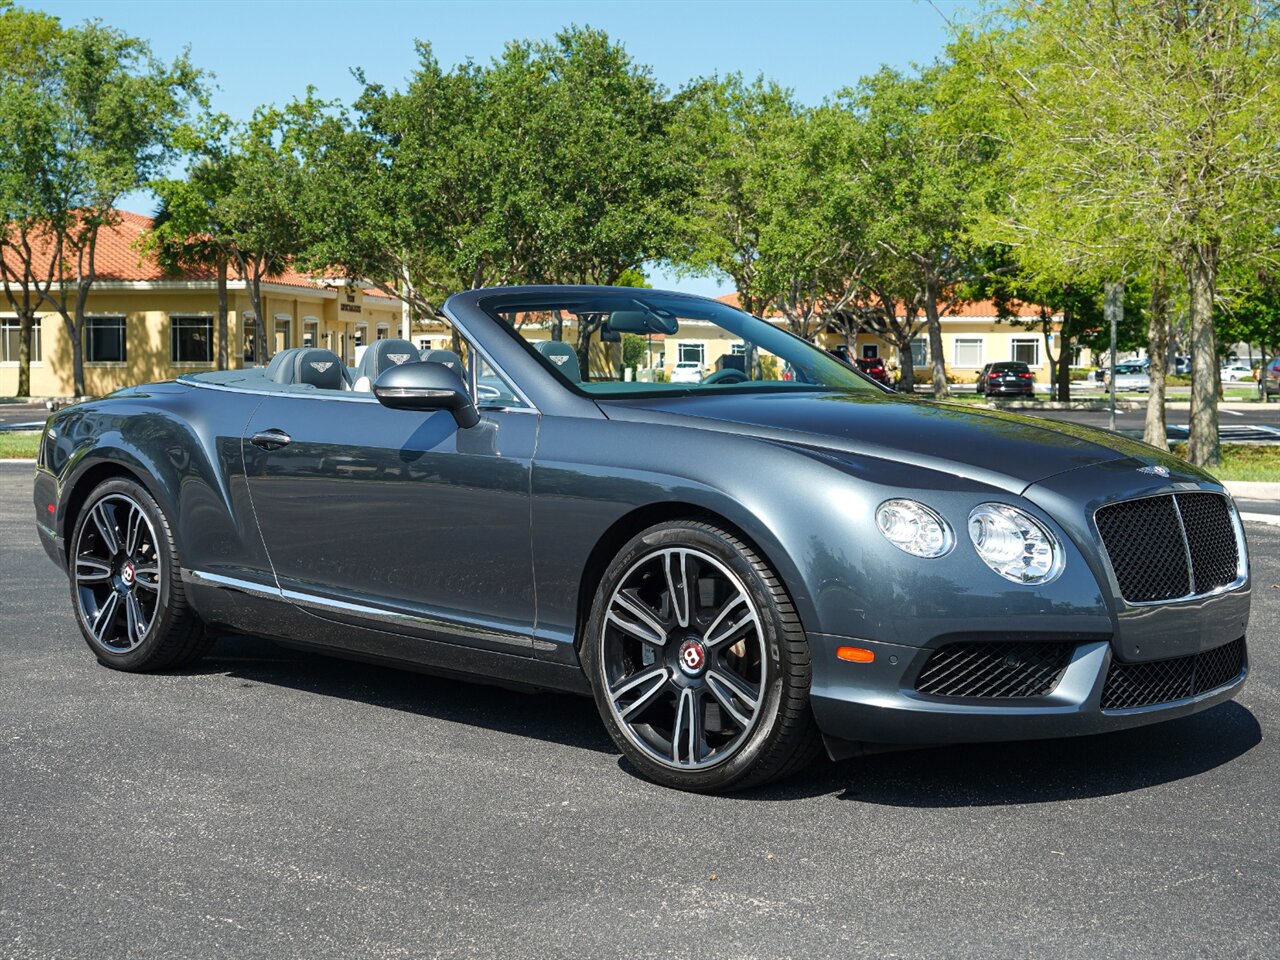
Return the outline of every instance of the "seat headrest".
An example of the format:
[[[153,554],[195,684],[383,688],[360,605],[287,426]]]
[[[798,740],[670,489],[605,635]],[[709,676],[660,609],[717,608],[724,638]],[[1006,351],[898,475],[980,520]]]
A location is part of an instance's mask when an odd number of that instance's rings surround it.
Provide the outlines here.
[[[293,348],[282,352],[273,358],[267,369],[268,378],[281,384],[309,384],[319,389],[349,390],[346,368],[336,354],[328,350],[316,348]]]
[[[552,363],[570,382],[575,383],[581,382],[581,372],[577,354],[573,347],[561,341],[548,340],[544,341],[534,341],[533,345],[538,352]]]
[[[401,339],[384,339],[375,341],[364,350],[356,375],[357,379],[366,376],[371,382],[376,381],[382,373],[394,366],[419,359],[419,351],[408,341]]]
[[[465,379],[463,367],[460,357],[452,351],[444,349],[429,349],[421,351],[421,360],[443,364]]]

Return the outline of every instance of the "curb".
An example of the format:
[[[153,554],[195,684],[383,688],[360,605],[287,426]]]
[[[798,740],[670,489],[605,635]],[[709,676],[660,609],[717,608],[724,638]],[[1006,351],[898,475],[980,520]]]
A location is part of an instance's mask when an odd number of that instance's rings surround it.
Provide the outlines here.
[[[33,458],[26,459],[18,458],[9,458],[7,459],[0,459],[0,464],[29,464],[34,466],[37,461]]]
[[[1232,496],[1247,499],[1275,501],[1280,501],[1280,482],[1240,481],[1224,481],[1223,485]]]
[[[1244,522],[1258,523],[1270,526],[1280,527],[1280,515],[1263,514],[1253,513],[1241,513],[1240,516]]]

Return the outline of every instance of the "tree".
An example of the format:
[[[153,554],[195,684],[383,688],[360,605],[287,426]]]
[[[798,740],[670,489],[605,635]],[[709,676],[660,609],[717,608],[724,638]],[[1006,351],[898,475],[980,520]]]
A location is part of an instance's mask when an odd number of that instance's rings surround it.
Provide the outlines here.
[[[403,93],[367,83],[351,117],[334,112],[314,116],[297,135],[306,166],[302,256],[309,265],[339,268],[405,300],[417,315],[436,316],[438,302],[455,290],[517,282],[620,283],[650,262],[671,258],[691,190],[686,144],[673,135],[681,104],[602,32],[576,28],[559,33],[551,42],[514,42],[491,64],[443,69],[426,45],[419,45],[419,63]],[[584,359],[594,330],[590,321],[578,327],[578,351]],[[342,206],[331,203],[334,189],[346,199]]]
[[[993,145],[976,119],[971,123],[961,122],[957,84],[946,82],[946,70],[936,65],[912,77],[886,67],[840,95],[842,105],[860,119],[861,141],[857,152],[868,197],[874,201],[868,220],[869,241],[901,262],[914,279],[929,336],[934,396],[945,397],[948,393],[940,318],[947,302],[956,298],[959,285],[973,273],[967,229],[977,212],[990,202],[990,157]]]
[[[217,296],[216,336],[217,340],[216,369],[227,369],[229,362],[228,306],[228,276],[234,241],[222,219],[220,205],[235,187],[227,139],[229,121],[224,115],[206,117],[205,129],[192,132],[192,138],[185,150],[194,157],[185,179],[160,180],[151,185],[162,203],[154,227],[144,238],[141,253],[155,257],[166,273],[176,275],[191,271],[211,271],[215,276]]]
[[[686,140],[696,145],[692,158],[697,186],[684,246],[678,259],[681,267],[695,274],[718,272],[730,277],[737,291],[742,309],[759,316],[769,308],[777,292],[761,276],[761,250],[775,244],[770,234],[782,222],[781,209],[786,205],[784,175],[796,165],[803,111],[790,91],[760,77],[749,83],[738,73],[722,79],[707,79],[692,86],[685,118]]]
[[[19,319],[17,396],[30,396],[30,369],[36,311],[52,286],[58,253],[57,238],[49,229],[50,218],[58,203],[53,175],[58,165],[51,129],[52,119],[45,109],[56,76],[54,46],[60,31],[56,18],[14,7],[8,0],[0,0],[0,215],[4,216],[0,233],[0,278],[8,303]]]
[[[1280,101],[1280,47],[1273,5],[1256,0],[1219,0],[1210,4],[1181,0],[1016,0],[1003,8],[986,34],[962,33],[953,50],[967,63],[988,108],[1004,131],[1001,154],[1010,183],[1007,210],[983,231],[1011,244],[1030,270],[1060,277],[1085,272],[1113,281],[1160,273],[1160,263],[1178,267],[1186,284],[1193,360],[1190,460],[1202,466],[1219,462],[1214,307],[1224,263],[1241,270],[1273,261],[1275,251],[1274,206],[1280,174],[1280,133],[1274,121]]]
[[[191,100],[200,93],[200,76],[184,54],[166,66],[155,59],[146,43],[95,22],[63,30],[55,41],[56,74],[37,102],[51,122],[48,130],[56,164],[49,176],[57,194],[41,220],[54,239],[55,280],[43,295],[62,318],[72,347],[74,390],[84,394],[83,340],[89,295],[97,276],[97,244],[102,229],[116,224],[118,198],[148,184],[175,154],[175,135],[186,119]]]

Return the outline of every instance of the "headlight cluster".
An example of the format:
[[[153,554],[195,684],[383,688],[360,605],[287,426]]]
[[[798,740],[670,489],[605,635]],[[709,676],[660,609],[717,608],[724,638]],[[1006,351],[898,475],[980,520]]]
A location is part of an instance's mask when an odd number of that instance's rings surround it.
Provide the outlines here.
[[[1061,574],[1065,561],[1063,550],[1051,531],[1028,513],[1006,504],[986,503],[974,508],[969,515],[968,532],[976,552],[991,570],[1010,581],[1021,584],[1037,584],[1049,582]],[[954,537],[947,522],[932,509],[916,501],[905,499],[891,499],[880,504],[875,514],[877,528],[888,541],[907,553],[924,559],[944,556],[954,546]]]

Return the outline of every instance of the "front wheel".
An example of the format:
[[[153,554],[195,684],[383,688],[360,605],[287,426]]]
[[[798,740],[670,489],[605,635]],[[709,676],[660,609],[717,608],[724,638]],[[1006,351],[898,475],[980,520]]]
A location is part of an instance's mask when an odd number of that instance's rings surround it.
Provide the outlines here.
[[[662,523],[633,538],[610,564],[597,592],[583,645],[583,659],[601,716],[615,743],[645,776],[664,785],[697,792],[726,792],[756,786],[795,772],[813,759],[821,745],[808,703],[810,676],[809,649],[793,606],[778,577],[752,548],[732,533],[708,523],[693,520]]]
[[[186,665],[202,657],[211,642],[194,612],[188,606],[179,572],[178,552],[170,526],[159,505],[142,486],[133,480],[121,478],[104,482],[91,491],[74,526],[69,557],[69,575],[73,605],[82,635],[101,663],[112,668],[129,671],[158,670]]]

